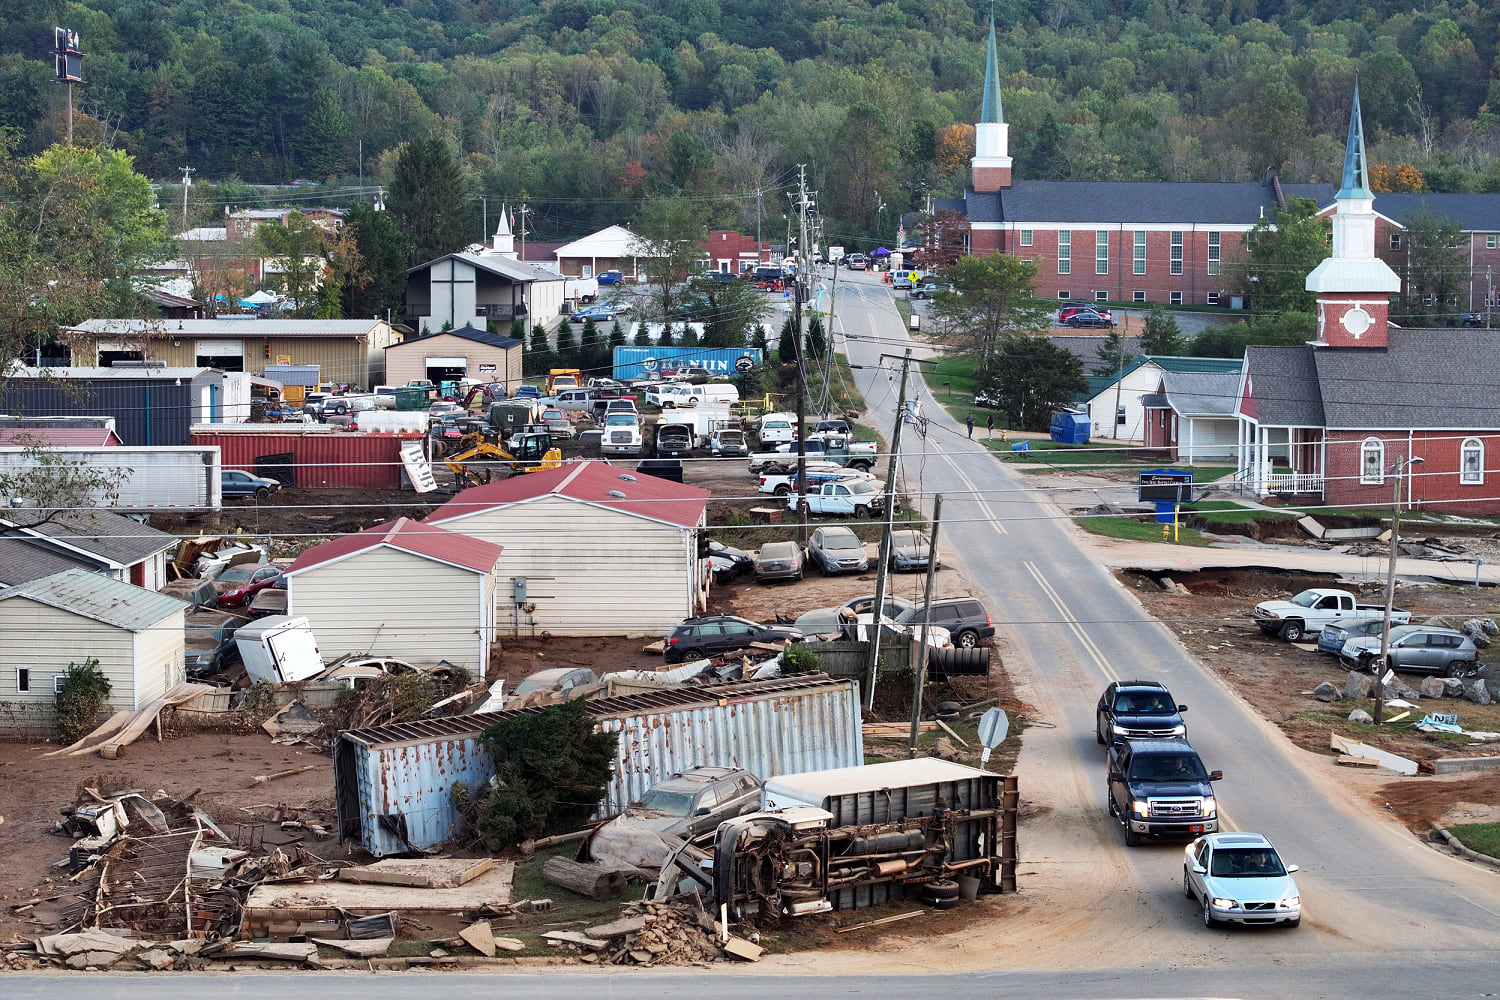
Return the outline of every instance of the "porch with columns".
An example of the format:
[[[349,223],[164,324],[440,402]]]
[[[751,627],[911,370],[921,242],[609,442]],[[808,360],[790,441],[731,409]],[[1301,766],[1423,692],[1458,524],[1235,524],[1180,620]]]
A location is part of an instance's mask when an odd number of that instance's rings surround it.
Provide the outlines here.
[[[1322,427],[1270,426],[1240,415],[1236,485],[1244,492],[1258,498],[1272,495],[1323,498],[1326,463],[1326,441]]]

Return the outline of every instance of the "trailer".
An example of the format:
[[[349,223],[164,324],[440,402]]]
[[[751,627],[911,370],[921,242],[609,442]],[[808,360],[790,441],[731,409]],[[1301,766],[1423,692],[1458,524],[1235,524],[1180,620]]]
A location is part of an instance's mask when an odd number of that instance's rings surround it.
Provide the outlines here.
[[[121,446],[0,447],[0,476],[34,473],[39,482],[88,469],[112,483],[108,488],[101,487],[91,501],[99,506],[120,511],[193,510],[218,510],[222,505],[221,481],[222,459],[219,446]],[[45,498],[22,497],[22,502],[45,502]]]
[[[711,854],[689,842],[669,855],[649,898],[666,898],[685,889],[697,889],[712,898],[729,922],[770,922],[781,918],[872,906],[911,895],[946,901],[957,897],[956,879],[977,879],[974,891],[1014,892],[1018,787],[1015,777],[996,774],[932,757],[772,777],[763,784],[762,803],[765,811],[728,820],[714,834]]]

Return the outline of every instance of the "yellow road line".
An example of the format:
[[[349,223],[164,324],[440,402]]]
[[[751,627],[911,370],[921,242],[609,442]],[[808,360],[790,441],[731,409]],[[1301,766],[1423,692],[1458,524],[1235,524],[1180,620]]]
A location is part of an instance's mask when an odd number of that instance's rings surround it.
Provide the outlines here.
[[[1062,620],[1084,648],[1090,658],[1109,681],[1117,681],[1121,679],[1108,659],[1085,631],[1077,618],[1070,611],[1060,594],[1055,590],[1035,563],[1027,561],[1022,564],[1056,609]]]

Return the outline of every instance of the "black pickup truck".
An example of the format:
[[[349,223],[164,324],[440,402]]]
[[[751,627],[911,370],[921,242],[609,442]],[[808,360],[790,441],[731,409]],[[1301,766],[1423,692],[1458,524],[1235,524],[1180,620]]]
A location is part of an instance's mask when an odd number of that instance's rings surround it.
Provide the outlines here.
[[[1222,779],[1222,771],[1207,772],[1196,751],[1183,739],[1120,740],[1109,747],[1108,810],[1122,825],[1126,846],[1138,846],[1144,837],[1180,837],[1189,839],[1218,831],[1217,805],[1210,782]]]

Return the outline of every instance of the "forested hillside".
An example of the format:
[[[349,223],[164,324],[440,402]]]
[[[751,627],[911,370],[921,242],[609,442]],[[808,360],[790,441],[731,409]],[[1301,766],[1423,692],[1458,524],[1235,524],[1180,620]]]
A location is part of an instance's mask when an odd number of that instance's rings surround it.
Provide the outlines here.
[[[166,183],[191,166],[198,180],[387,179],[399,145],[418,136],[446,136],[463,156],[477,221],[480,198],[530,201],[532,239],[571,238],[603,223],[629,220],[644,198],[686,192],[713,204],[720,222],[781,236],[786,186],[798,163],[807,163],[834,243],[893,235],[896,214],[962,187],[982,83],[985,4],[945,0],[624,0],[413,0],[379,3],[366,0],[0,0],[0,124],[20,132],[20,152],[40,152],[60,137],[63,89],[51,82],[52,25],[77,29],[87,56],[77,99],[80,140],[106,142],[133,155],[138,171]],[[1326,179],[1339,163],[1353,79],[1358,70],[1373,162],[1410,165],[1431,190],[1500,191],[1496,5],[1436,3],[1421,13],[1395,1],[1001,0],[995,5],[1004,106],[1018,178],[1249,180],[1276,166],[1288,180]]]

